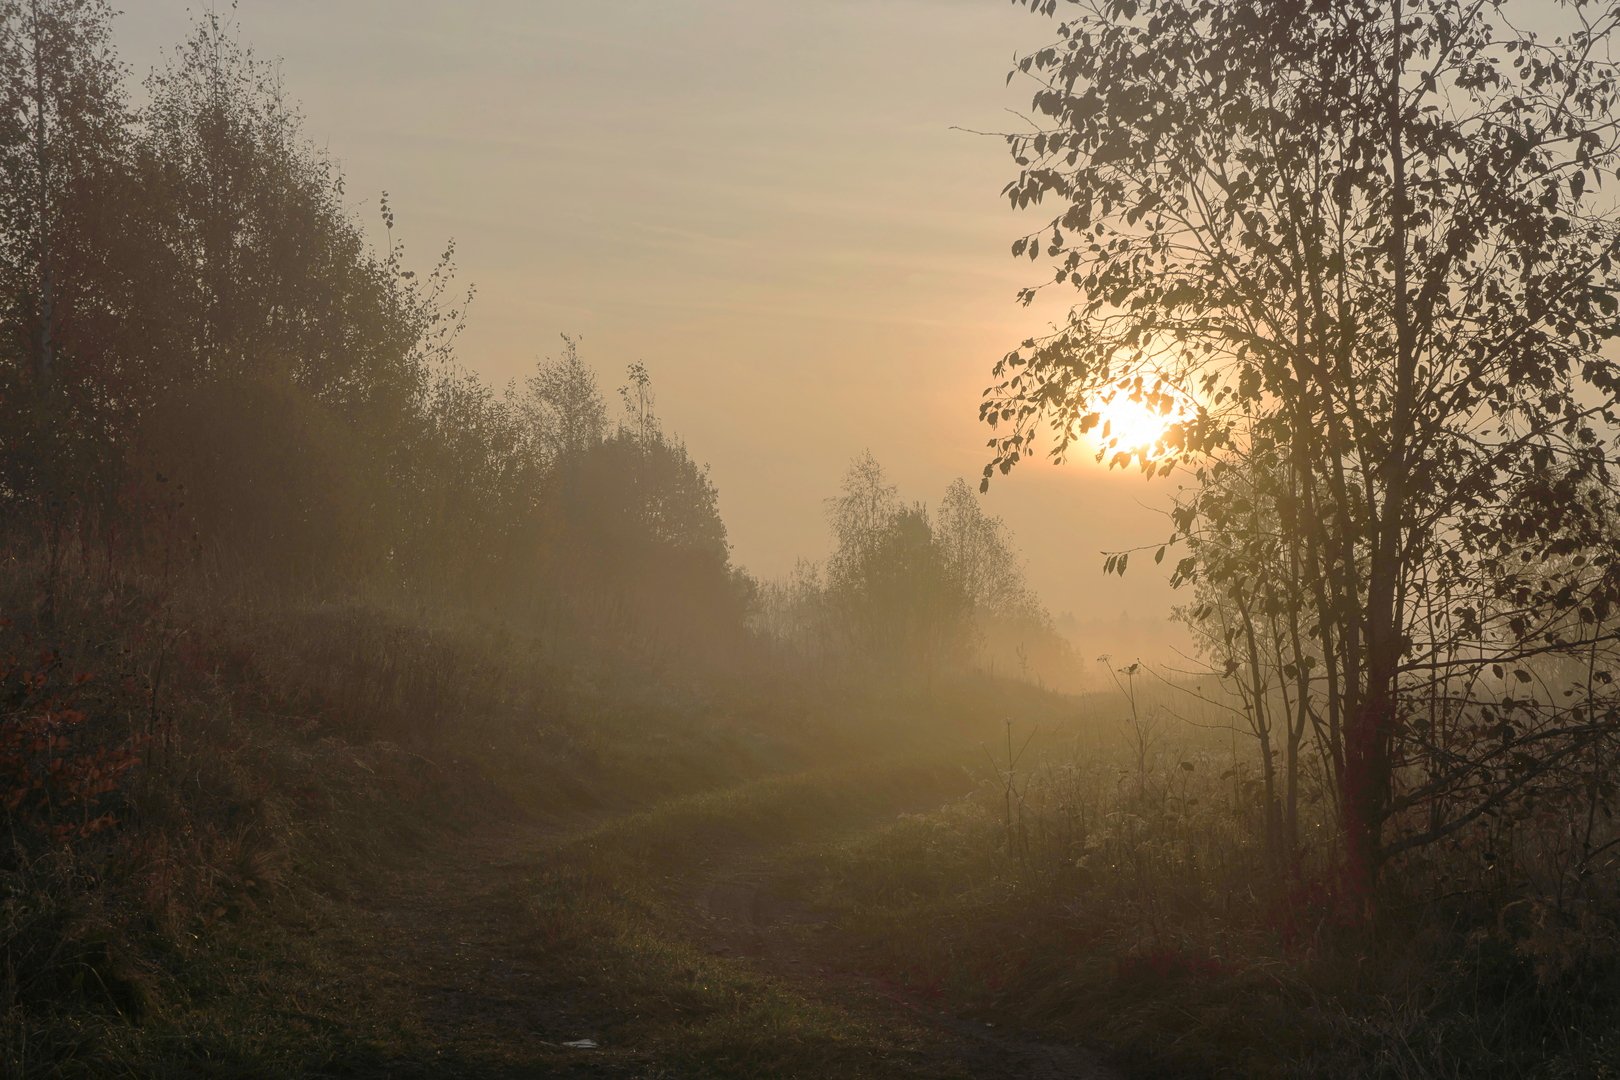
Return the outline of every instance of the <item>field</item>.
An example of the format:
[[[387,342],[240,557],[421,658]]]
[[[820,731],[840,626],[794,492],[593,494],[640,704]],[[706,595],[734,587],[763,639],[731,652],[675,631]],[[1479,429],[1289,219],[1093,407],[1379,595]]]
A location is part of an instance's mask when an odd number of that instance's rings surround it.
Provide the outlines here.
[[[788,680],[675,686],[653,670],[608,683],[523,658],[523,643],[467,627],[414,627],[379,608],[172,604],[160,616],[129,595],[79,597],[96,622],[62,623],[64,664],[175,653],[143,700],[156,701],[162,752],[149,751],[125,779],[124,821],[8,878],[9,1007],[4,1038],[7,1075],[578,1076],[1597,1075],[1609,1045],[1601,966],[1557,972],[1552,946],[1449,927],[1432,904],[1366,926],[1341,919],[1324,890],[1265,891],[1243,763],[1253,752],[1170,686],[1138,698],[1153,720],[1145,758],[1124,698],[1061,696],[975,677],[930,696],[851,686],[836,696]],[[124,613],[117,642],[67,633]],[[172,643],[193,635],[210,643],[182,655]]]

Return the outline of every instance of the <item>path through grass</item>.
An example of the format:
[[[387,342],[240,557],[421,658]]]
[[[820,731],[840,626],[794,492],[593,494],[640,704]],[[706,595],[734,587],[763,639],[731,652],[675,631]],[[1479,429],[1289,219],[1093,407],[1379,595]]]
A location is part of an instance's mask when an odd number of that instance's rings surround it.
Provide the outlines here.
[[[1082,1050],[1040,1043],[954,1017],[862,973],[859,955],[845,953],[793,882],[807,877],[793,860],[962,795],[972,783],[958,767],[875,764],[753,781],[565,831],[529,825],[447,838],[381,874],[372,892],[331,903],[306,941],[306,955],[319,958],[307,995],[328,1031],[324,1072],[334,1075],[781,1077],[1105,1077],[1111,1075]]]

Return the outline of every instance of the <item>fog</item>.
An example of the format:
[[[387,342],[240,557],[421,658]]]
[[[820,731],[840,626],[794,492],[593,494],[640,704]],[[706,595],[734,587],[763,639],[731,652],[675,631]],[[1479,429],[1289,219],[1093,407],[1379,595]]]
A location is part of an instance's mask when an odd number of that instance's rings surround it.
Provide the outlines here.
[[[479,3],[473,18],[445,4],[376,2],[244,4],[233,12],[244,40],[277,65],[306,118],[306,133],[343,165],[349,206],[377,240],[376,196],[387,189],[414,258],[425,262],[453,237],[463,278],[479,288],[459,354],[468,366],[496,383],[520,377],[570,333],[608,381],[639,359],[660,379],[659,409],[713,473],[738,562],[766,579],[785,575],[800,557],[820,558],[826,535],[820,497],[832,491],[849,460],[869,448],[912,497],[933,499],[957,475],[976,479],[986,459],[975,404],[994,359],[1061,316],[1061,302],[1020,309],[1013,295],[1041,276],[1025,261],[1005,257],[1011,239],[1028,228],[997,195],[1007,176],[1001,141],[967,132],[1013,130],[1028,92],[1004,80],[1012,54],[1031,43],[1029,14],[1000,3],[756,4],[701,1],[678,4]],[[1012,527],[1035,588],[1054,613],[1158,626],[1175,600],[1162,573],[1103,578],[1101,550],[1159,541],[1169,486],[1097,469],[1085,457],[1060,471],[1033,468],[992,489],[986,506]],[[186,31],[187,0],[146,0],[120,20],[124,59],[141,75]],[[1174,631],[1132,646],[1169,662],[1188,640]]]
[[[0,1077],[958,1078],[1614,1076],[1620,1023],[1620,203],[1620,1],[953,0],[388,2],[0,0]]]

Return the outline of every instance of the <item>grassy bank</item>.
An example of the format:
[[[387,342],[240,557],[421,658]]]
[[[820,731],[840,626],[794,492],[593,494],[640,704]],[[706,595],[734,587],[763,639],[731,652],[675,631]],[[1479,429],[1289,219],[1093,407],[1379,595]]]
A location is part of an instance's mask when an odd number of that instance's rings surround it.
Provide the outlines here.
[[[592,1001],[588,1016],[562,1026],[629,1031],[637,1068],[664,1059],[692,1062],[747,1032],[758,1048],[736,1060],[786,1062],[811,1042],[855,1062],[898,1038],[775,987],[746,965],[706,954],[664,883],[702,866],[702,851],[748,851],[846,832],[859,823],[963,789],[960,743],[983,725],[1006,691],[990,683],[950,688],[948,709],[911,693],[684,670],[578,653],[466,617],[369,602],[292,604],[91,579],[64,581],[54,610],[41,617],[36,577],[14,565],[4,587],[7,729],[40,735],[20,752],[0,933],[5,960],[3,1057],[6,1075],[397,1073],[443,1061],[442,1028],[411,1013],[412,985],[386,991],[390,929],[375,922],[377,910],[415,905],[411,890],[470,842],[503,871],[492,879],[471,863],[471,909],[446,894],[439,917],[473,919],[492,949],[522,956],[540,980]],[[475,1072],[535,1048],[489,1035],[462,1065]],[[419,911],[418,938],[454,937]],[[1031,706],[1060,711],[1062,703],[1029,692]],[[906,761],[844,771],[843,761]]]
[[[837,925],[842,949],[867,958],[872,970],[912,995],[966,1016],[1104,1048],[1132,1075],[1204,1077],[1589,1077],[1617,1075],[1620,975],[1611,946],[1613,913],[1593,912],[1586,927],[1567,926],[1523,896],[1445,893],[1434,887],[1437,876],[1464,877],[1445,852],[1409,869],[1405,891],[1391,889],[1372,920],[1346,908],[1329,878],[1304,876],[1273,884],[1242,784],[1208,732],[1170,730],[1145,775],[1138,774],[1125,723],[1099,724],[1038,736],[1015,772],[988,769],[970,798],[808,851],[796,861],[795,884]]]
[[[495,625],[372,601],[292,605],[75,580],[44,619],[21,572],[6,582],[4,726],[12,769],[4,884],[4,1074],[21,1077],[194,1075],[973,1076],[1110,1075],[1075,1047],[1101,1048],[1131,1076],[1613,1076],[1620,990],[1614,911],[1592,905],[1577,926],[1442,850],[1411,866],[1372,920],[1347,908],[1331,877],[1333,842],[1308,811],[1300,871],[1280,878],[1268,861],[1251,750],[1206,716],[1173,721],[1168,698],[1132,715],[1117,697],[1064,698],[982,678],[910,689],[582,656]]]

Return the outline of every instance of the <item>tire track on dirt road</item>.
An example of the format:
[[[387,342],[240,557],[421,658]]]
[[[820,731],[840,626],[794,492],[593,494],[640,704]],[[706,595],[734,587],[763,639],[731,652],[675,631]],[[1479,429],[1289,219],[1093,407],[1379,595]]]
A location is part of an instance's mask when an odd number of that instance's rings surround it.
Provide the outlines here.
[[[863,1032],[893,1032],[894,1055],[859,1059],[859,1075],[1012,1080],[1117,1080],[1118,1075],[1085,1048],[1032,1039],[945,1013],[860,970],[859,957],[840,954],[825,918],[780,874],[779,853],[802,841],[837,842],[949,802],[972,786],[959,771],[916,775],[915,768],[885,787],[886,774],[868,766],[854,773],[809,773],[754,781],[640,811],[560,824],[503,824],[464,835],[443,835],[383,873],[325,934],[337,965],[336,988],[347,1015],[332,1019],[357,1029],[383,1018],[397,1031],[387,1052],[360,1052],[333,1064],[331,1076],[618,1077],[754,1076],[747,1065],[679,1054],[679,1011],[646,1027],[663,1003],[625,997],[627,954],[611,940],[598,953],[558,962],[556,925],[582,908],[623,906],[614,875],[628,875],[629,896],[653,896],[646,915],[657,937],[637,948],[706,953],[740,976],[738,986],[808,1003],[817,1016],[845,1017]],[[557,893],[558,867],[586,866],[566,882],[580,894]],[[810,1066],[787,1075],[830,1075]]]
[[[830,943],[835,934],[829,920],[787,882],[769,852],[738,852],[735,861],[716,864],[693,887],[689,901],[713,950],[742,957],[809,994],[831,996],[849,1007],[889,1012],[938,1035],[940,1056],[978,1080],[1123,1080],[1123,1076],[1086,1047],[1036,1038],[988,1026],[948,1012],[861,969],[858,958],[838,954]],[[857,832],[880,828],[913,809],[871,822]]]

